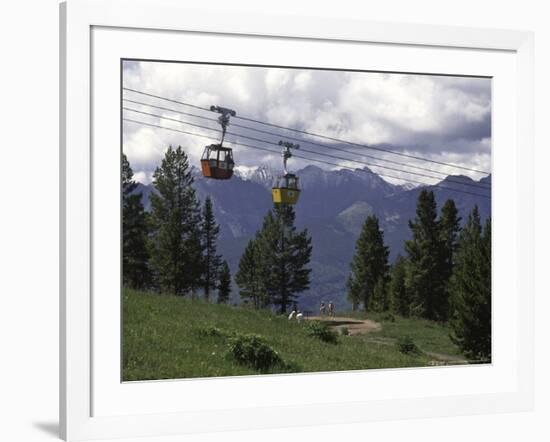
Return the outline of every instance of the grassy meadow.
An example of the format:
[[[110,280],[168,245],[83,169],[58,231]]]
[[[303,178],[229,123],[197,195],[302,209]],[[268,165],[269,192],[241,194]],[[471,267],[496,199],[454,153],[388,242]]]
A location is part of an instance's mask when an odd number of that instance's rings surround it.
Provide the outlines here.
[[[367,318],[380,323],[382,329],[359,335],[349,336],[339,333],[336,344],[323,341],[309,332],[311,321],[296,322],[270,312],[249,309],[227,305],[209,304],[199,300],[193,301],[180,297],[139,292],[125,289],[123,293],[123,381],[261,374],[251,366],[240,364],[229,350],[232,340],[237,336],[251,334],[259,335],[264,342],[277,353],[284,363],[284,368],[279,366],[261,373],[333,371],[426,366],[465,360],[448,337],[449,331],[447,327],[430,321],[368,314]],[[401,352],[398,344],[404,336],[409,336],[417,348],[411,352]],[[355,317],[366,317],[361,313],[355,313]]]
[[[386,313],[375,313],[353,312],[348,315],[351,317],[371,319],[383,325],[381,331],[369,334],[368,340],[372,342],[395,341],[405,336],[411,337],[421,350],[427,354],[435,357],[432,363],[449,361],[447,362],[457,361],[466,362],[466,358],[462,354],[459,348],[450,339],[451,328],[448,323],[441,323],[419,318],[404,318],[399,316]]]

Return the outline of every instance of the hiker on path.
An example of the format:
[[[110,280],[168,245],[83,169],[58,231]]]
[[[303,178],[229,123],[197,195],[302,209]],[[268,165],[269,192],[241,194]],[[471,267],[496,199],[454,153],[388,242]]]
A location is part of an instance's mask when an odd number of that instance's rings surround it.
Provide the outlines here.
[[[328,305],[328,313],[330,318],[333,319],[334,317],[334,305],[332,301],[330,301]]]

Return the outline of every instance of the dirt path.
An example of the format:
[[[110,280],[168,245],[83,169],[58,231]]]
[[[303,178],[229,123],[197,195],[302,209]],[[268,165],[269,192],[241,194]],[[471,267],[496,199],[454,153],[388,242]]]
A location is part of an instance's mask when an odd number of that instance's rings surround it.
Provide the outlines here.
[[[328,317],[310,316],[305,320],[315,320],[320,321],[339,331],[343,328],[347,328],[350,336],[366,334],[372,332],[380,331],[382,328],[381,324],[375,321],[367,319],[363,320],[354,318],[342,317],[336,317],[330,320]],[[452,365],[469,364],[468,360],[461,356],[451,355],[433,352],[423,351],[423,353],[432,358],[430,365]],[[394,346],[397,340],[393,338],[375,336],[367,338],[368,342],[381,345],[390,345]]]
[[[423,353],[431,358],[430,365],[434,366],[451,365],[458,365],[469,364],[470,362],[462,356],[439,353],[421,350]],[[374,337],[372,338],[368,338],[367,341],[375,344],[382,345],[390,345],[394,346],[396,343],[396,339],[392,338],[382,337]]]
[[[381,324],[372,320],[367,319],[363,320],[353,318],[341,317],[336,317],[332,319],[325,317],[315,316],[311,316],[305,319],[314,320],[320,321],[340,331],[343,328],[347,328],[351,336],[381,330]]]
[[[462,365],[472,363],[469,361],[462,356],[439,353],[428,351],[421,350],[423,353],[431,358],[430,365],[434,366],[451,365]],[[395,346],[397,340],[393,338],[383,337],[374,337],[370,338],[367,338],[367,343],[368,342],[380,345],[390,345]]]
[[[432,352],[425,352],[428,356],[432,357],[431,365],[437,366],[440,365],[460,365],[469,364],[470,362],[463,357],[454,355],[449,355],[440,353]]]

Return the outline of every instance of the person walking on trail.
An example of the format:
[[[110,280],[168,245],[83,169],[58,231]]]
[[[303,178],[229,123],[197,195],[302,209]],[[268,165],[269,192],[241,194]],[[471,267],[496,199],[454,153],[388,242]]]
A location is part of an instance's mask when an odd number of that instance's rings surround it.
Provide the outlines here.
[[[325,315],[326,311],[326,307],[324,301],[321,301],[320,308],[320,316],[322,319]]]
[[[328,305],[328,313],[330,318],[333,319],[334,317],[334,305],[332,301],[330,301]]]

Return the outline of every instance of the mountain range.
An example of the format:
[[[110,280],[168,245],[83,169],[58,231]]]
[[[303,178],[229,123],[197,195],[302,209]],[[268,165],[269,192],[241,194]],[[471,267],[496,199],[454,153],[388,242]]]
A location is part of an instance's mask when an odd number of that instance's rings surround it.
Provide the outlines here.
[[[321,301],[333,301],[337,308],[346,309],[350,307],[346,297],[346,283],[356,241],[367,215],[374,214],[379,218],[386,244],[390,247],[390,261],[394,260],[398,254],[403,254],[404,241],[410,238],[409,220],[414,219],[418,195],[425,186],[414,187],[391,184],[367,168],[351,170],[326,170],[310,165],[295,173],[300,177],[301,194],[299,202],[295,207],[297,228],[308,228],[313,241],[311,288],[301,294],[298,303],[302,309],[315,310]],[[218,250],[229,263],[233,276],[237,272],[240,257],[247,243],[261,227],[263,217],[272,206],[271,189],[275,173],[267,167],[261,166],[255,169],[237,170],[233,178],[224,182],[203,178],[198,169],[194,169],[195,185],[198,197],[202,201],[208,194],[212,199],[216,219],[220,226]],[[490,175],[477,182],[466,176],[454,175],[444,179],[437,188],[432,186],[439,210],[447,199],[453,199],[463,220],[477,203],[483,221],[491,212],[491,200],[474,194],[490,194],[488,190],[471,187],[474,183],[491,185]],[[146,210],[150,209],[149,195],[154,189],[152,185],[139,184],[135,192],[142,192],[142,200]],[[233,284],[233,300],[238,303],[238,287]],[[445,187],[462,190],[469,193],[454,192]]]

